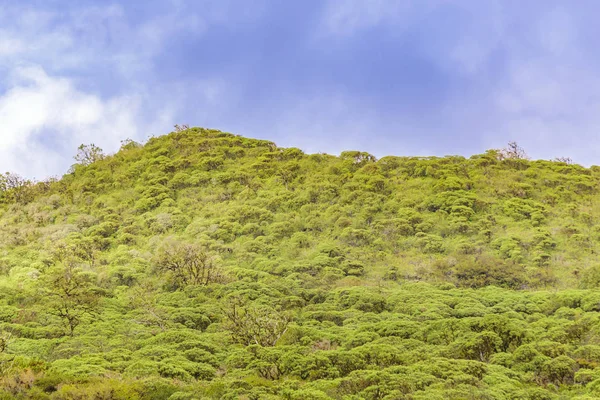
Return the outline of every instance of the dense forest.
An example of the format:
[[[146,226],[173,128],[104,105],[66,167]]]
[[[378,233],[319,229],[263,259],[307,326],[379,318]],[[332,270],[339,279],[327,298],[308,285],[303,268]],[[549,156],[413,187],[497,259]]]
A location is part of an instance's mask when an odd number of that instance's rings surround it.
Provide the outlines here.
[[[106,155],[94,145],[80,146],[74,166],[61,178],[34,183],[11,173],[0,176],[0,399],[287,399],[383,399],[599,399],[600,393],[600,266],[597,253],[600,240],[600,167],[583,168],[567,159],[531,161],[516,144],[470,157],[384,157],[380,159],[361,151],[346,151],[337,156],[310,153],[214,130],[179,127],[176,131],[140,144],[127,139],[116,154]]]

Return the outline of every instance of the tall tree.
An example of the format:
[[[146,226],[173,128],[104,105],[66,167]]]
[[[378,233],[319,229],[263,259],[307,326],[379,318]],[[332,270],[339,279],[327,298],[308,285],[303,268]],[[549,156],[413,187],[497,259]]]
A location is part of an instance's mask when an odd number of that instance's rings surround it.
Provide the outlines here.
[[[100,160],[102,160],[105,156],[102,149],[94,144],[85,145],[83,144],[78,147],[77,153],[74,158],[77,162],[82,165],[88,165]]]
[[[42,279],[42,289],[47,300],[46,306],[50,314],[58,317],[62,319],[66,326],[70,335],[73,336],[75,330],[80,324],[85,316],[92,316],[96,314],[99,307],[100,293],[94,282],[92,275],[83,271],[74,260],[67,260],[62,265],[58,265],[48,271],[44,279]]]

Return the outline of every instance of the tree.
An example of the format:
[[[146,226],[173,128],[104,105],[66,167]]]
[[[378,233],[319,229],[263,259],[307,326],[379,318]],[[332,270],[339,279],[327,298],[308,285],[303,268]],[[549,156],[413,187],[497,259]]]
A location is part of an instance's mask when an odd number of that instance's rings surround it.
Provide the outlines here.
[[[138,149],[143,147],[143,145],[137,142],[132,139],[128,138],[129,139],[122,140],[120,150]]]
[[[173,284],[177,287],[181,287],[189,285],[207,285],[211,283],[220,282],[223,277],[215,262],[215,258],[207,253],[203,248],[196,244],[184,242],[173,239],[168,239],[159,248],[154,258],[154,263],[157,269],[161,272],[166,272],[170,274]]]
[[[180,124],[175,124],[174,127],[176,132],[180,132],[185,131],[191,128],[189,126],[188,124],[178,125]]]
[[[490,357],[502,347],[502,340],[496,333],[488,331],[483,331],[483,332],[475,334],[460,341],[458,345],[459,347],[459,353],[462,357],[483,362],[488,362]]]
[[[0,175],[0,199],[5,198],[10,201],[14,201],[18,203],[25,203],[31,200],[33,183],[17,174],[9,172]]]
[[[569,165],[573,163],[573,160],[569,157],[556,157],[553,161],[567,164]]]
[[[134,310],[136,315],[135,322],[139,323],[146,326],[155,326],[159,327],[161,331],[165,331],[168,327],[168,315],[160,306],[157,300],[158,296],[154,287],[149,282],[145,282],[140,285],[133,288],[129,294],[129,301],[130,307]]]
[[[94,144],[86,145],[83,144],[78,147],[77,153],[74,158],[78,163],[85,166],[101,160],[105,157],[102,149]]]
[[[507,148],[502,149],[500,154],[504,159],[519,160],[525,160],[529,159],[529,158],[524,149],[518,145],[516,141],[512,141],[508,143]]]
[[[92,267],[95,261],[96,254],[98,249],[96,247],[93,238],[73,235],[69,241],[60,241],[55,243],[50,250],[54,262],[63,262],[75,259],[79,262],[84,261]]]
[[[48,272],[44,280],[42,279],[42,288],[47,300],[45,307],[49,309],[49,313],[62,319],[66,326],[72,337],[76,328],[82,321],[85,316],[95,316],[99,308],[100,294],[98,289],[93,282],[92,275],[83,271],[74,260],[68,260],[63,264],[57,266]]]
[[[4,333],[0,335],[0,354],[5,352],[8,346],[8,345],[10,338],[10,334],[6,333]]]
[[[222,310],[227,319],[226,327],[230,332],[234,341],[243,345],[257,345],[265,347],[275,346],[277,342],[286,332],[290,322],[290,318],[286,315],[277,311],[270,307],[262,305],[250,305],[240,298],[232,298],[227,307]]]
[[[558,385],[563,384],[569,384],[573,383],[575,373],[577,369],[577,363],[568,356],[562,355],[547,361],[542,366],[541,370],[538,374],[537,379],[543,383],[553,383]]]

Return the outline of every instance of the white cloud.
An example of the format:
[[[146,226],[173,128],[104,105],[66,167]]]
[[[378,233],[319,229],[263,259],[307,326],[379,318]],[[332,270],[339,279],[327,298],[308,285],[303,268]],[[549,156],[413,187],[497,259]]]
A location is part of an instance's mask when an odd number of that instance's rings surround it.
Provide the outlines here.
[[[163,13],[152,13],[147,17],[131,18],[124,6],[108,2],[101,5],[73,5],[59,9],[51,4],[32,7],[22,3],[3,4],[0,8],[0,142],[0,171],[12,171],[30,177],[43,178],[64,173],[72,163],[77,146],[83,143],[94,143],[109,152],[117,149],[121,139],[145,140],[149,135],[167,133],[176,122],[188,122],[175,119],[191,100],[208,115],[211,107],[222,104],[227,85],[217,79],[206,78],[197,82],[159,82],[146,80],[156,66],[155,61],[175,35],[181,33],[200,36],[210,24],[228,23],[221,5],[202,14],[175,0]],[[108,77],[112,82],[99,81]],[[103,90],[104,94],[92,91]]]
[[[393,28],[396,35],[419,23],[420,18],[436,8],[444,0],[327,0],[321,20],[318,35],[350,36],[370,28],[382,25],[388,25]]]
[[[599,151],[597,128],[600,124],[600,80],[597,76],[597,65],[590,64],[590,42],[582,40],[584,27],[595,23],[592,16],[585,22],[568,6],[558,8],[541,1],[522,7],[517,1],[380,0],[328,0],[315,32],[305,34],[326,52],[331,44],[325,38],[352,46],[355,37],[375,27],[385,27],[383,34],[404,43],[403,34],[413,31],[418,37],[418,54],[444,73],[450,84],[462,84],[441,94],[424,84],[424,95],[440,97],[431,101],[445,103],[423,115],[398,108],[397,113],[353,89],[351,83],[334,88],[323,85],[321,94],[312,96],[299,89],[272,109],[260,109],[260,104],[239,104],[245,95],[243,78],[232,83],[213,75],[194,81],[145,81],[146,73],[150,74],[173,37],[183,33],[199,36],[216,24],[232,30],[241,24],[255,21],[265,10],[265,0],[247,1],[168,0],[165,13],[131,17],[124,6],[108,3],[92,7],[75,5],[61,10],[14,6],[0,8],[0,170],[12,170],[28,176],[41,178],[66,171],[78,144],[94,142],[109,151],[117,149],[120,140],[129,137],[140,139],[168,131],[174,123],[200,124],[257,137],[269,138],[282,145],[301,147],[309,151],[338,152],[349,148],[362,149],[378,155],[483,151],[515,139],[535,157],[572,156],[576,161],[591,164]],[[94,73],[103,73],[117,81],[102,94],[94,93]],[[444,134],[457,140],[442,140]]]
[[[329,33],[337,35],[345,35],[380,24],[384,20],[397,12],[397,8],[400,4],[394,1],[380,0],[374,0],[369,2],[349,0],[338,0],[328,2],[326,14],[323,22]]]
[[[598,128],[600,124],[600,78],[597,73],[597,66],[590,54],[591,43],[582,39],[581,30],[586,28],[585,10],[567,9],[559,5],[542,8],[535,8],[521,15],[504,13],[503,18],[495,20],[499,25],[493,30],[482,25],[461,41],[457,45],[466,47],[473,37],[486,37],[490,48],[500,48],[505,58],[501,74],[495,77],[496,81],[486,82],[471,93],[452,98],[445,111],[447,115],[453,115],[459,129],[467,136],[477,136],[483,148],[495,148],[503,146],[509,141],[515,140],[525,148],[533,158],[551,159],[558,156],[567,156],[582,164],[588,165],[600,163],[597,155],[600,151]],[[494,19],[491,11],[481,10],[474,14],[474,19],[486,21]],[[482,78],[476,68],[471,70],[471,78],[475,81]],[[485,53],[480,64],[490,63],[490,55]],[[497,9],[493,14],[500,15]]]
[[[14,55],[19,53],[23,51],[24,45],[21,41],[13,37],[11,37],[3,31],[0,31],[0,57],[6,57]]]
[[[44,65],[46,69],[59,72],[64,70],[101,68],[113,70],[127,80],[154,68],[153,57],[165,50],[165,41],[176,34],[184,32],[191,35],[200,35],[212,21],[205,16],[181,7],[169,7],[166,12],[153,14],[150,18],[133,18],[121,4],[107,2],[100,5],[73,5],[61,8],[53,8],[51,4],[34,8],[20,4],[7,5],[0,9],[0,55],[5,55],[0,61],[0,66],[26,62]]]
[[[10,170],[29,177],[44,178],[51,175],[57,175],[65,172],[72,160],[65,152],[73,154],[80,143],[94,143],[108,151],[117,150],[120,139],[129,138],[141,139],[150,127],[166,129],[165,122],[172,117],[167,114],[158,115],[153,121],[145,121],[141,111],[143,98],[139,96],[120,96],[104,100],[96,96],[79,91],[69,79],[48,76],[41,67],[24,67],[15,70],[11,80],[11,86],[0,99],[0,170]]]

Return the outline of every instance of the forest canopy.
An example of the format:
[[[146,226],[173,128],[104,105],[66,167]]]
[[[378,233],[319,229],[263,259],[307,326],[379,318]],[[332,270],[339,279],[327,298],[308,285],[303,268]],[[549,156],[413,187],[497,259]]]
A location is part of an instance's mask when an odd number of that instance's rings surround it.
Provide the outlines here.
[[[470,157],[376,157],[363,151],[345,151],[339,155],[313,154],[215,130],[178,126],[175,132],[140,143],[125,139],[119,152],[109,155],[93,144],[80,146],[73,167],[62,178],[33,182],[10,172],[0,176],[0,399],[525,399],[600,399],[600,264],[598,257],[600,206],[600,167],[585,168],[566,158],[531,161],[517,143]]]

